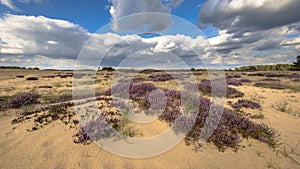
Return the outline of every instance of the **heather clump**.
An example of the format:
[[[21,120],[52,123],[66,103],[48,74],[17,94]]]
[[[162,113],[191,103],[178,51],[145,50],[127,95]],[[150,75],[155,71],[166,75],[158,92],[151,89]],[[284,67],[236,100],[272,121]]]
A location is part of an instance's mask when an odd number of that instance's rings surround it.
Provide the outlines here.
[[[38,100],[39,96],[39,94],[35,93],[26,93],[22,94],[11,99],[10,102],[10,106],[14,108],[18,108],[19,107],[28,105],[33,104],[35,104],[39,102]]]
[[[235,109],[240,109],[244,107],[245,108],[257,109],[261,108],[260,104],[256,102],[248,100],[242,99],[239,100],[235,103],[229,103],[230,106]]]

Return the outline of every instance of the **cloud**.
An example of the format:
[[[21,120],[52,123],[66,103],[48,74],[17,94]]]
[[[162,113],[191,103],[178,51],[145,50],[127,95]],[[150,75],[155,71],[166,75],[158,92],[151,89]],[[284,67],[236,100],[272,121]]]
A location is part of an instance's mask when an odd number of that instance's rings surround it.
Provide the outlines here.
[[[51,19],[41,16],[34,16],[12,15],[9,14],[0,19],[0,35],[2,42],[0,45],[0,54],[13,55],[39,55],[46,56],[52,58],[61,58],[74,59],[77,57],[80,50],[86,40],[88,40],[90,33],[83,28],[70,22],[61,20]]]
[[[175,49],[178,48],[178,47],[175,42],[171,41],[169,43],[168,39],[162,39],[161,41],[157,42],[156,46],[154,48],[153,47],[151,51],[155,53],[162,52],[170,52]]]
[[[15,7],[13,0],[0,0],[0,4],[4,5],[11,9],[12,10],[17,11],[21,11],[16,5]],[[25,3],[27,4],[31,2],[33,2],[39,4],[43,3],[44,2],[49,0],[18,0],[17,2],[21,3]]]
[[[215,37],[209,38],[209,40],[222,57],[224,64],[231,64],[236,65],[245,64],[262,64],[259,62],[270,63],[278,62],[287,63],[295,56],[300,52],[300,46],[296,43],[297,39],[288,37],[294,37],[299,34],[300,28],[300,11],[298,10],[300,7],[300,1],[296,0],[288,0],[284,1],[278,0],[263,0],[259,1],[253,0],[207,0],[201,7],[199,14],[199,18],[200,28],[205,28],[209,26],[212,26],[219,30],[219,34]],[[274,59],[273,56],[278,56],[280,53],[280,57]],[[240,57],[234,57],[237,53]]]
[[[130,63],[132,67],[133,62],[136,67],[148,67],[145,65],[152,65],[153,68],[159,64],[166,63],[167,64],[164,68],[174,67],[175,64],[178,69],[178,65],[183,64],[197,66],[203,65],[203,63],[210,64],[210,61],[214,58],[213,54],[207,54],[207,51],[213,50],[205,42],[204,37],[200,36],[193,38],[181,34],[173,35],[167,35],[149,38],[143,38],[137,35],[130,35],[122,36],[112,33],[105,34],[94,34],[93,36],[86,45],[84,50],[81,53],[81,57],[80,62],[84,62],[84,64],[97,66],[102,58],[98,56],[104,56],[104,57],[101,63],[102,66],[118,66],[126,60],[136,58]],[[171,55],[173,59],[166,59]],[[98,58],[98,62],[94,61]],[[166,62],[168,60],[172,62]]]
[[[300,51],[300,44],[298,27],[294,24],[272,29],[246,33],[241,37],[234,37],[234,34],[230,34],[223,30],[219,31],[219,36],[211,38],[207,40],[202,36],[192,37],[181,34],[171,35],[166,35],[144,38],[136,34],[120,35],[115,33],[95,34],[91,35],[88,31],[78,25],[72,23],[64,20],[52,19],[41,16],[34,16],[14,15],[8,14],[0,18],[0,65],[17,65],[29,67],[54,68],[73,68],[76,62],[77,56],[81,53],[81,59],[76,63],[84,68],[91,68],[88,66],[98,66],[100,63],[100,56],[104,56],[101,65],[114,66],[124,65],[124,63],[141,67],[146,67],[152,65],[163,68],[179,68],[184,65],[195,67],[200,67],[204,65],[208,67],[212,67],[216,64],[223,63],[225,67],[235,65],[260,64],[261,60],[265,63],[292,62],[298,51]],[[219,54],[218,56],[214,49],[218,50]],[[209,45],[208,41],[213,45]]]
[[[212,43],[221,48],[220,53],[228,53],[238,48],[246,47],[244,46],[261,41],[257,47],[253,50],[268,50],[281,48],[280,41],[286,40],[285,36],[299,32],[300,14],[299,7],[300,9],[300,0],[287,0],[283,1],[279,0],[263,0],[259,1],[253,0],[208,0],[203,4],[199,14],[199,20],[200,26],[210,25],[220,29],[220,35],[211,39]]]
[[[13,0],[0,0],[0,2],[1,4],[6,6],[11,9],[16,11],[20,11],[20,9],[15,6],[12,1]]]
[[[283,44],[280,44],[286,48],[294,47],[294,49],[298,52],[300,52],[300,36],[296,37],[293,37],[295,38],[288,39],[281,43]]]
[[[292,28],[288,25],[289,26],[284,26],[267,30],[258,31],[254,32],[249,32],[238,38],[233,36],[235,35],[233,34],[229,34],[224,31],[220,31],[219,35],[215,37],[210,38],[209,40],[212,44],[216,46],[217,51],[221,53],[227,54],[233,52],[231,53],[235,53],[235,50],[238,49],[244,50],[248,50],[248,52],[259,51],[274,50],[278,50],[283,49],[283,48],[292,50],[293,46],[293,44],[289,45],[289,47],[282,42],[284,42],[291,38],[288,37],[291,36],[295,36],[293,35],[299,33],[299,31],[295,29],[290,29]]]
[[[0,65],[5,66],[11,66],[30,67],[38,67],[41,69],[63,69],[74,70],[76,64],[76,60],[68,59],[60,59],[50,58],[46,56],[38,55],[34,57],[26,56],[18,56],[15,55],[11,56],[0,56]]]
[[[209,24],[221,29],[227,31],[227,33],[241,34],[248,32],[252,32],[262,30],[266,30],[282,26],[291,24],[300,21],[300,0],[259,0],[261,1],[253,0],[207,0],[202,6],[201,10],[199,14],[199,20],[200,24]]]
[[[109,11],[112,17],[112,29],[118,32],[125,31],[132,31],[132,30],[140,32],[159,32],[164,30],[171,26],[172,22],[169,15],[154,15],[153,12],[160,13],[171,14],[172,9],[180,5],[184,1],[182,0],[137,0],[110,0],[111,6]],[[145,12],[152,12],[152,14],[146,14],[142,15],[137,13],[142,13]],[[138,14],[137,16],[125,17],[133,14]],[[123,17],[123,20],[119,20],[119,19]]]
[[[133,54],[140,56],[140,60],[147,56],[149,60],[153,60],[152,64],[156,65],[158,59],[162,60],[166,60],[164,56],[169,54],[186,61],[188,65],[200,63],[194,61],[200,58],[193,52],[196,51],[202,55],[204,59],[211,59],[211,55],[204,54],[204,50],[209,50],[207,45],[204,43],[205,39],[201,36],[194,38],[183,35],[167,35],[149,38],[143,38],[137,35],[119,35],[114,33],[98,34],[94,34],[90,40],[91,34],[86,30],[78,25],[62,20],[48,18],[41,16],[34,16],[14,15],[8,14],[0,19],[0,57],[1,59],[0,64],[5,65],[7,64],[18,65],[36,66],[39,60],[41,61],[41,67],[59,67],[52,62],[55,60],[63,62],[56,62],[57,64],[64,63],[68,61],[74,63],[80,53],[84,53],[84,58],[80,60],[82,65],[92,65],[99,64],[100,60],[94,60],[101,56],[106,56],[103,61],[103,64],[112,65],[117,65],[121,63],[124,58]],[[46,61],[54,64],[43,64]],[[87,43],[83,51],[81,48]],[[59,65],[63,68],[67,67],[64,65]],[[135,65],[141,64],[140,62]],[[170,62],[174,65],[175,63]]]
[[[27,4],[31,2],[33,2],[39,4],[40,4],[46,1],[50,1],[48,0],[18,0],[18,2],[23,3],[27,3]]]
[[[267,41],[265,42],[260,46],[254,49],[255,50],[261,51],[266,50],[280,49],[281,48],[280,43],[280,42],[275,40],[273,41]]]

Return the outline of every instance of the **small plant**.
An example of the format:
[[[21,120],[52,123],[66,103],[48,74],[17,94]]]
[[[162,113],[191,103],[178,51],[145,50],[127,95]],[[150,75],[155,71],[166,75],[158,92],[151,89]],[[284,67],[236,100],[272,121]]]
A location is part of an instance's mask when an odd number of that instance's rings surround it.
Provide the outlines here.
[[[88,144],[92,141],[91,140],[90,138],[84,130],[85,129],[81,128],[80,129],[77,133],[73,135],[73,142],[77,144],[82,144],[80,143],[84,144]]]
[[[299,166],[300,166],[300,162],[294,157],[300,157],[300,153],[299,155],[296,151],[298,150],[299,146],[299,142],[294,146],[293,146],[289,144],[283,145],[283,148],[282,146],[277,148],[276,150],[276,154],[280,153],[281,154],[286,158],[289,158],[294,163],[298,165]]]
[[[275,169],[280,168],[275,161],[271,160],[273,159],[267,160],[265,158],[266,164],[267,162],[266,168],[271,168]]]
[[[257,114],[251,116],[252,119],[263,119],[264,118],[264,114],[261,112]]]
[[[114,125],[114,129],[122,134],[124,135],[122,136],[132,137],[136,136],[138,134],[138,130],[134,125],[130,125],[128,119],[124,118],[122,118],[118,123]]]
[[[260,151],[255,149],[255,151],[258,157],[264,157],[263,154],[264,153]]]
[[[17,113],[17,116],[28,116],[33,114],[35,112],[31,110],[35,108],[33,106],[35,105],[25,105],[27,106],[23,106],[20,112]]]
[[[259,103],[263,103],[264,101],[265,100],[262,100],[266,98],[262,96],[257,94],[254,94],[249,96],[249,100],[255,102]]]
[[[9,108],[10,104],[9,106],[9,96],[0,96],[0,110],[4,109]]]
[[[96,141],[100,139],[104,139],[113,136],[129,137],[133,137],[138,134],[138,131],[134,125],[130,124],[128,119],[124,117],[122,117],[119,111],[115,111],[105,110],[106,111],[102,111],[100,114],[93,116],[91,120],[90,118],[85,124],[82,124],[81,129],[75,136],[74,134],[74,140],[79,140],[78,142],[76,141],[75,143],[85,143],[86,139],[88,139],[92,141]],[[121,135],[117,135],[117,133],[123,134]],[[78,139],[80,138],[86,138],[84,139]]]
[[[276,105],[273,105],[274,108],[282,112],[287,112],[288,110],[288,102],[285,100],[279,103],[276,103]]]
[[[299,116],[300,118],[299,113],[299,112],[295,110],[290,106],[289,106],[287,101],[285,100],[279,103],[274,104],[276,105],[272,105],[272,107],[279,111],[294,115],[295,116]]]

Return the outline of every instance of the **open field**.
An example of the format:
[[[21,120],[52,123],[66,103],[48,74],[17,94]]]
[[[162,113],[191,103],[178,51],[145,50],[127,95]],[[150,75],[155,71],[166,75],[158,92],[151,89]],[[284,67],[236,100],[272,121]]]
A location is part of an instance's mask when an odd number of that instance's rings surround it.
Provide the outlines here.
[[[260,168],[300,168],[300,72],[275,72],[244,72],[230,71],[226,72],[227,89],[225,109],[217,129],[206,142],[199,142],[197,133],[204,125],[208,110],[204,106],[211,106],[211,92],[212,88],[209,82],[209,77],[205,71],[193,71],[192,75],[183,71],[175,71],[170,74],[163,72],[146,71],[135,74],[134,79],[108,71],[99,71],[93,74],[89,72],[55,71],[29,70],[0,70],[0,131],[0,168],[97,168],[112,169],[123,168],[127,169],[152,168],[196,169],[201,168],[241,168],[245,169]],[[186,88],[194,82],[199,89],[195,103],[200,102],[200,112],[194,116],[196,120],[185,138],[176,146],[163,154],[147,158],[136,159],[122,157],[111,153],[101,148],[91,141],[94,138],[110,137],[104,134],[93,136],[85,132],[91,123],[84,123],[80,120],[87,118],[92,122],[97,122],[100,110],[101,117],[113,128],[127,137],[134,138],[148,138],[160,134],[172,126],[180,132],[185,126],[177,125],[176,117],[181,117],[180,111],[189,109],[181,105],[179,93],[184,90],[178,85],[174,79],[180,79]],[[122,104],[111,103],[115,96],[111,92],[115,87],[122,90],[122,84],[127,82],[126,78],[131,80],[129,97],[135,111],[145,113],[152,105],[147,99],[152,91],[158,89],[167,95],[165,109],[156,120],[145,124],[133,123],[122,115]],[[82,96],[74,101],[72,97],[73,77],[79,87],[75,90]],[[95,90],[95,98],[90,98],[84,91],[92,85]],[[183,116],[183,124],[187,124],[188,116]],[[94,104],[98,108],[95,113]],[[194,99],[188,100],[193,103]]]

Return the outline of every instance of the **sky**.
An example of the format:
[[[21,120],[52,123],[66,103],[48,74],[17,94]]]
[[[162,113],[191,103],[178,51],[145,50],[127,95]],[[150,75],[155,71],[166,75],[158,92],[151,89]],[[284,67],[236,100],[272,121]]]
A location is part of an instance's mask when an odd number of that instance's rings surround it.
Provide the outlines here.
[[[175,68],[184,67],[217,67],[232,68],[244,65],[287,63],[293,63],[300,50],[300,0],[294,0],[150,0],[90,0],[85,2],[77,0],[0,0],[0,66],[14,66],[37,67],[44,69],[72,69],[76,66],[84,68],[102,65],[121,67],[131,66],[140,67],[158,67],[162,68],[169,67]]]

